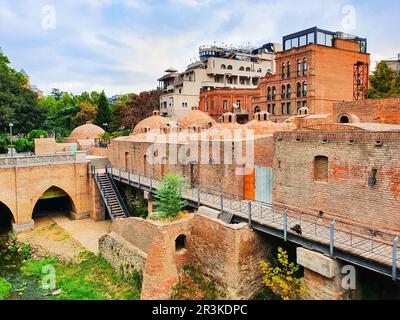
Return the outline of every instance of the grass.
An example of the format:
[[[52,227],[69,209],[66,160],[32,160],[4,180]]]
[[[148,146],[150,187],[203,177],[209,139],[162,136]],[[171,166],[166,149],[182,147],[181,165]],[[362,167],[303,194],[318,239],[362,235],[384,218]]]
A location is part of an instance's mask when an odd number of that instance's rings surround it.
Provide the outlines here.
[[[182,268],[180,275],[179,283],[173,287],[173,292],[170,299],[174,300],[214,300],[218,299],[221,295],[217,289],[214,282],[203,275],[191,265],[187,265]]]
[[[54,299],[59,300],[136,300],[140,299],[141,283],[141,275],[138,273],[133,273],[129,278],[123,278],[115,272],[106,260],[89,252],[85,251],[79,258],[80,262],[61,263],[55,258],[51,258],[39,260],[28,260],[24,262],[21,271],[24,275],[37,277],[42,280],[42,268],[48,265],[52,265],[56,271],[56,283],[57,287],[61,292],[59,296],[55,296]]]
[[[12,290],[12,284],[5,280],[4,278],[0,277],[0,300],[5,300],[10,294]]]

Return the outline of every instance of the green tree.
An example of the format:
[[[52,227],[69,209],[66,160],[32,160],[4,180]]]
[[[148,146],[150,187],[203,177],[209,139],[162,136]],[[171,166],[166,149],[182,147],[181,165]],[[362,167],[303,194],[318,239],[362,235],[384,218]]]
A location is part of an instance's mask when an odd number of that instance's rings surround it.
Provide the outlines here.
[[[45,110],[38,105],[37,94],[29,89],[27,79],[24,75],[10,67],[10,60],[0,51],[0,129],[8,128],[9,123],[14,123],[14,133],[25,133],[35,128],[40,128],[45,116]]]
[[[5,135],[0,135],[0,154],[4,154],[8,152],[7,146],[9,145],[9,140],[7,136]]]
[[[162,186],[155,191],[155,199],[154,204],[158,214],[159,218],[171,218],[176,217],[187,204],[187,202],[181,198],[181,193],[186,189],[188,185],[186,179],[180,175],[166,174],[160,181],[161,185]]]
[[[14,144],[16,151],[19,153],[33,151],[34,146],[34,142],[29,140],[25,138],[18,138]]]
[[[275,294],[279,296],[285,300],[294,300],[299,299],[305,290],[304,284],[302,283],[301,278],[296,277],[296,273],[299,271],[299,266],[289,261],[288,254],[282,248],[278,248],[278,265],[274,267],[268,262],[260,261],[260,267],[263,274],[263,283],[272,290]]]
[[[95,124],[101,127],[105,130],[107,131],[107,126],[104,124],[110,125],[112,119],[111,118],[111,112],[106,95],[105,94],[103,90],[100,95],[97,109],[97,113],[95,119]]]
[[[400,95],[400,76],[396,75],[396,72],[388,67],[388,66],[383,60],[377,65],[376,69],[370,77],[370,81],[371,87],[369,91],[369,98],[375,99],[379,98],[383,98],[398,95]]]
[[[79,111],[72,119],[72,124],[76,127],[84,124],[89,121],[93,121],[96,115],[96,108],[92,103],[88,102],[80,102],[79,106],[80,110]]]
[[[33,130],[27,135],[27,139],[30,141],[34,141],[34,139],[37,139],[41,137],[42,135],[44,138],[48,138],[48,132],[44,130],[36,129],[34,130]]]

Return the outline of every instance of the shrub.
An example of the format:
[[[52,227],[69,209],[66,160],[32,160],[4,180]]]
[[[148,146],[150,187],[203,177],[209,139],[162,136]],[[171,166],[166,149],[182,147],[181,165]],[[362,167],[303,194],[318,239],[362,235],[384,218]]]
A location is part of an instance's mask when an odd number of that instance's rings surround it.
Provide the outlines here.
[[[12,285],[8,281],[1,277],[0,278],[0,300],[5,300],[10,294],[12,290]]]
[[[23,138],[21,138],[17,140],[14,145],[15,145],[16,151],[19,153],[24,152],[33,151],[33,142],[28,140],[29,139]]]
[[[187,202],[181,199],[181,192],[187,188],[187,183],[185,178],[180,175],[167,174],[160,180],[161,187],[155,191],[155,199],[154,204],[160,218],[167,218],[176,217],[187,204]]]
[[[282,248],[278,248],[278,264],[276,267],[272,267],[269,263],[264,261],[260,261],[260,265],[262,273],[264,274],[263,279],[263,283],[272,290],[275,294],[279,296],[284,300],[294,300],[299,299],[305,288],[300,278],[296,278],[296,274],[299,270],[299,266],[294,264],[293,262],[289,262],[288,255]]]
[[[30,141],[35,141],[33,140],[41,137],[39,136],[44,136],[44,138],[48,138],[48,132],[44,130],[40,130],[40,129],[38,130],[33,130],[28,134],[27,139]]]
[[[0,154],[4,154],[8,152],[7,147],[9,143],[8,138],[6,136],[2,135],[0,137]]]

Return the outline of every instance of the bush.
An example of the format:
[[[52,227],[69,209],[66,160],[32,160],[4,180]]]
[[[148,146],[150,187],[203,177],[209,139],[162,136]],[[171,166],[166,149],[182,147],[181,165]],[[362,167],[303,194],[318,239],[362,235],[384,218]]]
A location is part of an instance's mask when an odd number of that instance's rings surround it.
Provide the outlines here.
[[[0,277],[0,300],[5,300],[10,294],[12,290],[12,286],[11,283],[10,283],[4,279],[5,278]]]
[[[33,140],[41,137],[39,136],[44,136],[44,138],[48,138],[48,132],[44,130],[33,130],[28,134],[27,139],[30,141],[35,141]]]
[[[0,137],[0,154],[4,154],[8,152],[7,147],[9,143],[8,138],[6,136],[2,135]]]
[[[17,152],[19,153],[33,151],[33,149],[34,143],[25,138],[21,138],[17,140],[14,145]]]
[[[300,278],[296,277],[296,273],[299,271],[299,266],[294,264],[293,262],[289,262],[288,255],[282,248],[278,248],[278,264],[276,267],[272,267],[269,263],[264,261],[260,261],[261,270],[264,275],[263,279],[263,283],[272,290],[275,294],[279,296],[284,300],[294,300],[299,299],[305,288]]]
[[[181,198],[181,192],[187,188],[187,183],[185,178],[180,175],[167,174],[160,180],[161,187],[155,191],[155,199],[154,204],[156,208],[158,214],[160,218],[169,218],[176,217],[187,204],[187,202]]]

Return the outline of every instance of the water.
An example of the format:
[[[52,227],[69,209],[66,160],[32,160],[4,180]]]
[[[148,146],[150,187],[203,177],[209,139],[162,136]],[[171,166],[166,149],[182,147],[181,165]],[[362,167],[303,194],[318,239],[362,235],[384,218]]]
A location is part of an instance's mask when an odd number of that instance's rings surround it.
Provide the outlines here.
[[[37,278],[24,276],[20,271],[22,263],[17,254],[13,254],[6,248],[5,244],[8,238],[8,234],[2,234],[0,237],[0,276],[12,284],[13,288],[11,294],[8,298],[8,300],[48,300],[52,298],[47,295],[47,291],[41,289]]]

